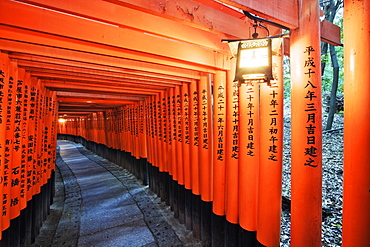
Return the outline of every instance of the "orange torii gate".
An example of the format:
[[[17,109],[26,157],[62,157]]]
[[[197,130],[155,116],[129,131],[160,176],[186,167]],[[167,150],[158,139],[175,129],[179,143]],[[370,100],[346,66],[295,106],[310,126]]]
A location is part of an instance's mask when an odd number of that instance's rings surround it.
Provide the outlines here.
[[[282,144],[282,86],[281,55],[288,52],[282,46],[274,57],[275,75],[271,84],[243,84],[239,87],[233,85],[234,69],[227,50],[220,42],[220,37],[246,38],[244,29],[249,26],[239,19],[240,13],[229,9],[224,11],[225,4],[251,12],[285,26],[291,30],[290,47],[292,82],[292,206],[291,246],[321,246],[321,165],[321,107],[320,40],[340,44],[336,27],[324,21],[320,26],[318,0],[272,0],[249,1],[243,0],[199,1],[181,0],[149,9],[154,3],[149,0],[109,0],[101,2],[101,11],[97,12],[83,1],[32,0],[8,1],[3,0],[4,12],[1,19],[1,66],[5,95],[1,104],[21,111],[24,118],[32,117],[32,121],[1,123],[0,128],[5,134],[0,137],[0,160],[11,164],[0,171],[1,178],[12,179],[13,186],[2,183],[0,191],[10,199],[3,201],[2,231],[7,228],[11,218],[16,218],[24,207],[26,201],[39,192],[53,168],[47,161],[53,157],[50,148],[54,146],[55,108],[55,96],[60,98],[59,106],[74,108],[76,115],[59,124],[59,133],[80,137],[91,146],[104,146],[104,154],[116,154],[118,150],[124,152],[124,158],[132,171],[141,166],[138,160],[147,159],[155,173],[160,175],[151,186],[162,196],[169,199],[181,215],[182,208],[177,204],[191,192],[191,217],[184,216],[185,223],[208,244],[221,237],[229,245],[235,245],[239,226],[264,246],[279,246],[280,228]],[[362,109],[370,106],[367,64],[369,60],[369,1],[356,1],[346,0],[344,16],[345,60],[345,92],[343,246],[370,246],[367,230],[370,225],[369,206],[370,170],[368,150],[370,146],[369,113]],[[30,181],[34,184],[26,194],[22,190],[22,172],[6,176],[19,163],[25,163],[17,145],[27,143],[31,146],[27,170],[35,174]],[[106,104],[105,107],[87,110],[82,106],[88,97],[90,105],[97,92],[106,95],[118,93],[123,97],[95,100],[94,104]],[[218,230],[211,230],[209,221],[211,213],[228,223],[224,234],[222,225]],[[32,105],[19,109],[19,95],[31,94]],[[108,10],[114,7],[132,17],[113,16]],[[4,119],[17,119],[19,113],[11,110]],[[12,134],[22,127],[29,139]],[[172,20],[184,14],[188,26]],[[212,17],[215,23],[197,17],[198,13]],[[50,26],[38,21],[37,15],[50,20]],[[8,87],[16,87],[19,91],[18,100]],[[84,100],[70,99],[77,94],[84,94]],[[149,16],[157,25],[145,25]],[[177,14],[189,5],[187,13]],[[63,19],[65,25],[52,25]],[[76,21],[75,13],[85,17]],[[223,18],[218,17],[212,10],[217,10]],[[94,54],[104,55],[95,60]],[[10,81],[9,72],[15,75]],[[67,85],[69,91],[61,92]],[[120,37],[132,37],[131,41]],[[32,161],[39,158],[35,166]]]

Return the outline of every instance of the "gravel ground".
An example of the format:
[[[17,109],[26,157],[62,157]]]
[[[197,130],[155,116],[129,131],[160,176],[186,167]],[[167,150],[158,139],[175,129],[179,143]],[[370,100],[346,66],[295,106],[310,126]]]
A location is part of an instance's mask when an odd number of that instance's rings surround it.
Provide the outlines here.
[[[334,247],[335,246],[341,246],[342,220],[343,174],[343,129],[326,133],[323,134],[323,142],[322,146],[323,150],[322,173],[323,177],[322,202],[323,213],[322,230],[322,246]],[[283,179],[282,189],[283,191],[283,200],[287,206],[283,208],[281,227],[281,246],[290,246],[290,216],[289,207],[291,188],[291,175],[290,171],[291,167],[290,152],[291,145],[290,142],[290,116],[290,104],[286,101],[285,108],[284,143]],[[343,127],[343,114],[335,114],[332,129],[339,129]],[[323,113],[323,130],[326,123],[327,114]]]

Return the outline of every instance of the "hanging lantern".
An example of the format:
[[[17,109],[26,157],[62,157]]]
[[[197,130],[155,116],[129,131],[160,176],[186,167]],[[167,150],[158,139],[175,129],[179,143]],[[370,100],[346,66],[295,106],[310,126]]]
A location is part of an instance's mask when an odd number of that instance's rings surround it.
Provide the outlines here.
[[[240,41],[238,45],[237,62],[236,68],[235,79],[241,83],[251,80],[261,82],[269,82],[272,78],[272,64],[271,60],[272,56],[271,51],[271,39],[256,39],[250,40]]]

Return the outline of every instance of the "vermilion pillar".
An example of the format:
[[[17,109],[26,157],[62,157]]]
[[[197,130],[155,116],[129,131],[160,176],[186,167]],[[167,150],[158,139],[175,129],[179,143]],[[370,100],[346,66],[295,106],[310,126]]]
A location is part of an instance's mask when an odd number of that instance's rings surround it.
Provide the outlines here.
[[[172,179],[176,181],[178,181],[178,164],[177,164],[179,157],[177,157],[177,149],[176,151],[177,142],[176,129],[177,131],[176,124],[176,104],[174,98],[175,100],[176,95],[178,92],[178,87],[177,89],[169,88],[169,94],[168,98],[167,107],[169,109],[168,114],[168,122],[167,126],[168,130],[167,132],[168,140],[168,145],[169,147],[168,154],[171,158],[168,160],[170,161],[169,165],[170,169],[169,174],[172,175]]]
[[[164,153],[168,154],[171,153],[172,148],[172,144],[170,148],[169,142],[170,134],[170,123],[171,125],[170,117],[171,109],[168,103],[168,100],[170,96],[170,89],[167,89],[164,93],[164,97],[163,95],[161,102],[162,106],[162,117],[163,143],[163,147]],[[171,170],[171,156],[169,155],[164,155],[163,159],[164,159],[165,172],[170,172]],[[172,175],[171,172],[170,175]]]
[[[150,163],[154,166],[156,165],[156,161],[155,156],[156,156],[155,147],[155,136],[156,128],[155,130],[154,111],[154,96],[151,96],[149,99],[149,112],[148,119],[150,123],[149,137],[148,138],[150,144],[149,148],[150,152],[149,151],[150,155],[148,158],[149,163]]]
[[[153,125],[153,134],[152,132],[153,140],[153,149],[152,147],[153,153],[153,161],[152,163],[155,167],[159,167],[159,155],[160,151],[158,143],[158,126],[157,107],[157,95],[153,96],[152,97],[152,109],[153,121],[152,119]]]
[[[272,57],[273,67],[273,72],[274,80],[270,80],[270,85],[263,83],[260,84],[260,157],[259,170],[258,209],[257,238],[264,246],[279,246],[280,240],[280,229],[282,197],[282,164],[283,142],[283,94],[282,57],[281,53]]]
[[[199,170],[199,108],[198,103],[199,101],[198,84],[195,80],[190,83],[189,91],[190,90],[189,94],[190,102],[189,108],[190,114],[190,120],[189,124],[190,132],[190,151],[191,173],[191,183],[192,193],[195,195],[200,195]]]
[[[37,193],[41,193],[41,188],[42,186],[45,182],[45,176],[43,170],[43,147],[44,137],[43,128],[45,121],[45,88],[42,86],[40,78],[37,82],[38,94],[38,98],[36,108],[38,112],[38,121],[35,129],[37,130],[36,140],[36,148],[37,156],[35,156],[37,160],[37,163],[36,168],[38,176],[37,181]],[[75,129],[74,128],[74,124],[73,121],[74,119],[71,120],[70,125],[71,130]],[[72,134],[74,133],[73,131]]]
[[[35,165],[37,157],[36,141],[37,133],[36,126],[37,126],[36,122],[38,121],[37,106],[36,108],[38,95],[37,82],[37,78],[31,78],[30,89],[30,96],[29,98],[30,110],[28,118],[29,118],[29,123],[28,144],[27,155],[28,165],[27,188],[30,192],[33,197],[37,192],[37,185],[32,182],[32,177],[36,172],[36,165]],[[68,123],[67,121],[63,123],[65,133],[68,133]]]
[[[17,63],[12,61],[11,60],[9,70],[9,85],[7,95],[7,100],[6,115],[7,117],[5,134],[6,138],[6,154],[8,154],[7,160],[10,162],[7,164],[4,162],[4,187],[6,183],[10,190],[7,198],[10,202],[9,211],[10,219],[13,219],[19,216],[20,211],[19,204],[20,196],[19,198],[20,186],[19,182],[20,178],[20,167],[21,145],[20,134],[16,133],[16,129],[20,127],[21,120],[16,118],[19,118],[20,110],[16,111],[16,107],[19,106],[17,100],[18,71]],[[8,181],[5,181],[6,177]]]
[[[32,153],[33,147],[33,137],[35,129],[34,124],[35,121],[34,116],[34,111],[32,111],[33,107],[33,88],[32,81],[29,72],[26,77],[26,92],[27,96],[26,101],[27,103],[23,106],[28,108],[26,115],[27,121],[26,140],[23,141],[26,146],[25,150],[26,154],[26,169],[27,173],[26,178],[26,197],[27,201],[31,200],[33,195],[32,184],[31,176],[32,176],[33,157]],[[61,130],[65,131],[60,133],[65,133],[66,129],[65,128],[66,121],[62,123],[58,123],[63,129]],[[56,142],[54,145],[56,146]]]
[[[344,0],[344,49],[344,95],[345,99],[344,112],[344,185],[343,212],[343,246],[370,246],[370,123],[370,99],[369,95],[370,91],[370,71],[369,67],[370,59],[370,1],[360,1]]]
[[[213,170],[214,174],[214,179],[213,188],[214,192],[213,205],[213,212],[217,215],[221,216],[225,215],[225,165],[226,123],[226,73],[223,71],[217,71],[215,75],[214,82],[214,98],[215,100],[213,108],[214,110],[214,128],[213,132],[214,140],[214,150],[213,154],[214,164]]]
[[[163,120],[164,116],[163,115],[163,111],[162,100],[164,96],[164,92],[160,92],[157,98],[157,105],[156,103],[157,109],[157,116],[158,136],[158,140],[159,150],[159,154],[162,154],[166,152],[166,149],[164,148],[163,139],[164,132],[163,131]],[[160,172],[164,172],[168,171],[165,169],[165,155],[158,155],[158,159],[159,169]]]
[[[226,119],[226,147],[225,156],[226,160],[225,183],[225,202],[226,218],[230,223],[237,224],[239,221],[239,208],[238,210],[239,202],[239,194],[238,185],[239,173],[238,169],[239,151],[239,91],[238,82],[232,82],[231,75],[228,79],[226,87],[227,96],[226,105],[227,118]]]
[[[118,108],[119,110],[119,120],[120,130],[118,136],[119,134],[120,143],[120,147],[119,149],[123,151],[126,149],[125,127],[125,116],[124,111],[125,111],[123,106],[122,106]],[[97,116],[98,120],[98,134],[99,138],[104,139],[102,121],[101,115],[102,116],[101,112],[98,112]]]
[[[209,75],[205,73],[202,73],[199,83],[199,105],[198,103],[200,117],[199,122],[199,171],[201,199],[206,202],[212,201],[213,195],[212,187],[213,185],[212,147],[212,126],[211,101],[212,103]]]
[[[317,0],[299,0],[299,28],[291,31],[291,45],[290,49],[291,61],[291,122],[292,126],[291,157],[292,166],[291,175],[292,179],[291,184],[291,247],[317,246],[321,246],[322,190],[322,157],[321,153],[322,147],[321,89],[321,70],[319,6]]]
[[[50,146],[49,150],[50,150],[49,156],[51,160],[49,163],[50,172],[53,171],[55,171],[55,165],[56,155],[55,151],[57,146],[57,131],[56,127],[57,121],[57,99],[56,92],[54,91],[49,91],[49,115],[50,139]],[[26,75],[26,81],[29,82],[30,75],[28,72]],[[29,112],[25,113],[24,111],[24,119],[28,119],[28,116]],[[27,94],[28,96],[28,87],[25,87],[25,95]],[[28,97],[23,101],[28,103]],[[25,110],[30,107],[24,105],[25,109]],[[28,123],[23,125],[28,128]],[[25,144],[26,142],[26,138],[24,138],[25,140]],[[49,175],[50,178],[51,172]]]
[[[260,136],[259,98],[259,83],[245,83],[240,86],[239,109],[239,124],[240,128],[239,133],[240,139],[239,181],[239,200],[240,226],[244,229],[250,231],[257,231],[257,225],[258,193],[259,170],[260,150],[259,145],[260,141],[259,134]]]
[[[174,147],[176,151],[177,161],[176,161],[178,176],[178,184],[183,185],[184,185],[184,167],[183,148],[182,150],[183,142],[183,137],[182,128],[184,117],[183,119],[182,110],[182,101],[181,90],[180,86],[176,86],[175,88],[175,92],[174,97],[173,99],[175,103],[174,106],[176,115],[175,115],[173,127],[174,129],[173,133],[176,135],[176,142],[174,143]]]
[[[122,140],[125,140],[124,145],[124,151],[126,151],[127,152],[129,148],[129,132],[128,115],[128,106],[124,106],[122,107],[123,115],[123,135],[124,139]],[[104,126],[103,117],[103,112],[101,115],[102,130]],[[157,162],[153,162],[153,164],[157,165]]]
[[[148,150],[146,135],[147,131],[146,117],[146,113],[147,103],[143,101],[140,101],[139,103],[140,107],[139,122],[139,140],[140,148],[139,150],[141,159],[142,158],[147,158],[147,148]],[[120,142],[119,138],[118,141]]]
[[[140,146],[139,127],[139,122],[140,116],[139,118],[140,113],[139,108],[140,107],[139,102],[138,102],[134,104],[133,114],[134,112],[134,120],[133,118],[135,128],[134,129],[134,147],[135,145],[133,156],[135,156],[136,159],[140,159],[140,150],[139,152]],[[111,122],[112,130],[111,132],[113,136],[111,137],[115,136],[116,130],[116,126],[114,118],[114,112],[112,109],[111,114]]]
[[[1,165],[0,176],[2,180],[0,184],[0,193],[4,198],[4,191],[6,192],[8,190],[6,187],[3,192],[4,181],[3,183],[4,173],[4,164],[6,160],[5,157],[6,151],[5,153],[6,135],[2,133],[6,133],[6,120],[7,122],[6,112],[7,98],[9,74],[9,59],[6,54],[0,52],[0,132],[3,134],[0,134],[0,167]],[[9,227],[10,223],[9,219],[9,215],[7,211],[7,207],[8,207],[7,203],[3,200],[1,204],[2,210],[1,209],[2,216],[0,219],[0,237],[2,231]],[[3,216],[4,212],[4,205],[6,210],[7,214]]]
[[[190,151],[190,145],[191,141],[190,136],[190,106],[189,85],[185,82],[182,87],[182,115],[184,119],[184,121],[182,125],[183,143],[183,155],[184,175],[184,179],[185,189],[191,190],[191,172]]]
[[[145,117],[146,125],[145,127],[146,131],[147,153],[147,159],[150,164],[153,164],[152,160],[153,158],[153,126],[152,115],[153,117],[152,108],[152,97],[154,96],[151,96],[147,98],[145,103],[146,105],[146,113]],[[121,138],[121,141],[125,139]]]
[[[30,80],[30,76],[26,77],[30,73],[26,73],[24,69],[19,69],[19,76],[17,86],[17,92],[19,93],[18,98],[18,105],[21,109],[20,114],[18,108],[16,112],[17,114],[17,118],[21,120],[21,124],[17,130],[17,136],[20,135],[17,139],[21,141],[20,166],[20,210],[25,209],[27,204],[26,185],[26,175],[27,177],[26,166],[27,160],[25,148],[26,148],[28,129],[28,80]],[[55,120],[50,118],[49,123],[50,130],[49,137],[51,136],[51,124]],[[50,138],[48,148],[54,147],[50,142],[52,138]],[[51,158],[51,152],[48,152],[48,158]],[[48,177],[50,174],[48,168]],[[49,96],[49,103],[51,99]],[[50,106],[49,109],[53,109]]]

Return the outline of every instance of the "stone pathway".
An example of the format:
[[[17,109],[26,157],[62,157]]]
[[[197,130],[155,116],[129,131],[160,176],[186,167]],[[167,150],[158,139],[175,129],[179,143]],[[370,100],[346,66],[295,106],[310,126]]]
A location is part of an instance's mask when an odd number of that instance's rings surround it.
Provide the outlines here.
[[[83,247],[100,246],[128,246],[132,247],[139,246],[200,246],[197,240],[193,239],[189,231],[175,223],[176,231],[181,231],[180,238],[169,223],[168,211],[163,214],[163,208],[148,191],[147,187],[140,184],[136,178],[121,167],[102,158],[87,150],[79,144],[67,141],[58,141],[59,153],[57,164],[64,183],[65,194],[64,207],[57,225],[54,236],[50,238],[51,244],[46,244],[45,236],[40,235],[33,246],[79,246]],[[173,222],[177,220],[169,219]]]

